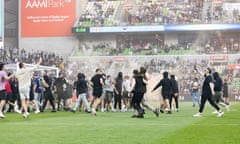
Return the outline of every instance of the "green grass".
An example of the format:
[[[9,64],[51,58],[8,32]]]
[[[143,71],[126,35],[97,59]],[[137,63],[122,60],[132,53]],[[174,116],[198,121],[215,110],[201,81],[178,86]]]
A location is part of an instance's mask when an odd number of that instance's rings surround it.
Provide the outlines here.
[[[129,118],[134,113],[130,112],[122,113],[118,112],[114,113],[104,113],[98,112],[96,117],[92,115],[81,112],[77,112],[73,114],[69,112],[59,112],[55,113],[47,112],[36,115],[32,113],[29,119],[23,119],[21,115],[14,113],[6,114],[6,119],[0,119],[0,140],[1,144],[72,144],[149,144],[210,144],[214,143],[219,144],[234,144],[239,143],[240,123],[240,103],[233,102],[229,113],[225,111],[225,115],[221,118],[217,118],[216,115],[211,113],[214,110],[207,104],[203,113],[203,117],[197,118],[192,117],[193,114],[197,112],[198,108],[191,107],[191,103],[186,103],[181,103],[181,112],[174,112],[172,115],[162,114],[157,118],[152,112],[147,111],[144,119]]]

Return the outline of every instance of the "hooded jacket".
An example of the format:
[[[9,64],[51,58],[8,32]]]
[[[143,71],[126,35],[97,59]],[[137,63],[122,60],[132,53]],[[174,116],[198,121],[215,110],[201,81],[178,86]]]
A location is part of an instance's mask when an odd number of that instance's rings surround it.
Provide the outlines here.
[[[170,79],[172,83],[172,90],[173,94],[178,93],[179,93],[178,84],[178,82],[176,80],[174,75],[171,75],[171,79]]]
[[[161,80],[160,81],[154,88],[153,91],[154,91],[161,86],[162,86],[162,96],[170,96],[172,92],[171,93],[172,89],[173,86],[171,81],[168,77],[168,72],[164,72],[163,75],[163,79]]]

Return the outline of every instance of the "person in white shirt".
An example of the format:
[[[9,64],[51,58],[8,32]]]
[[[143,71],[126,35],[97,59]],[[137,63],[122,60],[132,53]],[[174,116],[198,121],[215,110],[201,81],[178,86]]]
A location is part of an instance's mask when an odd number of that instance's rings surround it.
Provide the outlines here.
[[[17,77],[19,84],[19,90],[20,96],[22,107],[24,111],[23,117],[26,118],[28,118],[29,114],[28,112],[29,98],[29,94],[30,90],[31,80],[34,70],[36,70],[41,63],[42,61],[42,59],[40,58],[37,64],[32,68],[26,68],[25,64],[22,62],[19,63],[19,67],[20,69],[16,72],[15,76]]]

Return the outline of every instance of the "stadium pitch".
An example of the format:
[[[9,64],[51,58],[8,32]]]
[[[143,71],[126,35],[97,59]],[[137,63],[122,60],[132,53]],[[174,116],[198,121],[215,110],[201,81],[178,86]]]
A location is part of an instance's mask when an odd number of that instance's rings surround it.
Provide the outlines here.
[[[43,113],[37,114],[31,113],[30,119],[23,119],[21,115],[14,113],[8,113],[6,119],[0,119],[0,140],[1,144],[214,144],[236,144],[240,142],[239,132],[240,134],[240,102],[232,102],[230,111],[228,112],[223,108],[225,114],[221,118],[216,117],[216,114],[212,114],[213,108],[207,103],[202,117],[196,118],[191,115],[195,114],[198,110],[198,107],[193,108],[190,102],[185,102],[180,104],[180,111],[172,114],[161,114],[157,118],[152,112],[146,111],[145,119],[131,118],[132,112],[105,112],[107,113],[98,112],[96,116],[82,112],[77,112],[74,114],[70,112],[62,112],[52,113],[47,111]]]

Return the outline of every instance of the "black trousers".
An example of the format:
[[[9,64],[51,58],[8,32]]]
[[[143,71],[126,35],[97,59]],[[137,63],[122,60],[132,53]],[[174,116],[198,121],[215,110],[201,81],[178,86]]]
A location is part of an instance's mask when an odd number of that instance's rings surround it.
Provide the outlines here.
[[[133,108],[137,110],[139,114],[139,115],[143,115],[144,113],[144,111],[140,104],[143,98],[144,94],[144,93],[139,92],[135,92],[133,93],[132,104]]]
[[[57,101],[58,99],[57,105],[57,109],[60,110],[61,101],[63,98],[63,108],[67,107],[66,106],[66,97],[64,92],[61,92],[57,93]]]
[[[45,93],[44,96],[45,94],[45,98],[41,112],[42,110],[43,112],[45,108],[48,101],[49,101],[51,105],[53,110],[55,110],[55,106],[54,99],[53,95],[50,93]]]
[[[122,96],[123,95],[119,94],[114,93],[114,109],[118,108],[117,107],[117,103],[118,105],[119,110],[121,110],[122,106]]]
[[[206,102],[208,100],[212,107],[213,106],[218,112],[220,109],[217,104],[213,101],[212,95],[202,95],[201,99],[201,103],[200,107],[199,112],[202,113]]]
[[[170,109],[172,109],[172,100],[174,99],[177,110],[179,107],[178,96],[174,96],[174,94],[172,94],[169,99]]]

